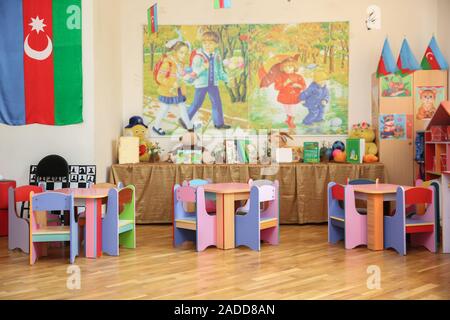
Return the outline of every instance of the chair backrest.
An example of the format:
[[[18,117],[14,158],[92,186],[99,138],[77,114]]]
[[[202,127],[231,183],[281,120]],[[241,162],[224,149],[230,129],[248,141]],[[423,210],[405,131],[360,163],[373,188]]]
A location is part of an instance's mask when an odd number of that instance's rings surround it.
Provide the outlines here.
[[[72,211],[74,206],[73,195],[69,194],[70,195],[58,192],[47,192],[36,194],[32,193],[30,194],[30,198],[32,202],[32,210],[35,211],[66,211],[64,210]]]
[[[416,187],[410,188],[406,190],[402,187],[398,187],[396,197],[396,210],[394,215],[400,219],[404,220],[406,216],[406,207],[413,205],[419,205],[423,204],[428,206],[424,214],[419,213],[412,215],[413,219],[417,219],[421,220],[428,221],[434,220],[435,210],[434,191],[433,187],[425,188],[427,187]]]
[[[188,202],[195,203],[196,201],[196,188],[192,186],[180,186],[182,187],[178,187],[175,191],[175,195],[176,199],[177,200],[181,202]]]
[[[182,185],[185,186],[190,186],[195,187],[212,183],[212,180],[210,179],[194,179],[192,180],[184,181]]]
[[[36,173],[38,177],[69,177],[69,166],[66,160],[62,157],[58,155],[48,155],[39,161],[37,168]]]
[[[28,185],[24,185],[26,186],[21,186],[14,189],[10,187],[8,193],[9,191],[8,198],[9,204],[8,209],[11,210],[19,217],[16,210],[16,206],[17,202],[22,204],[21,210],[22,210],[21,216],[23,216],[24,205],[22,205],[26,202],[29,202],[31,192],[35,193],[33,194],[38,194],[43,192],[44,191],[42,187],[38,186]]]
[[[246,205],[249,204],[249,211],[250,216],[258,216],[261,218],[267,217],[274,218],[278,218],[279,214],[279,183],[276,179],[276,181],[269,181],[268,184],[262,183],[261,187],[257,185],[252,185],[250,192],[250,198]]]
[[[352,185],[361,185],[376,184],[378,179],[377,180],[365,179],[354,179],[352,180],[348,179],[347,184]]]
[[[120,189],[124,188],[123,184],[122,182],[118,182],[117,185],[116,185],[112,183],[108,183],[104,182],[106,183],[95,183],[97,184],[90,183],[88,187],[91,188],[101,188],[105,189],[116,188]]]
[[[342,213],[346,212],[353,215],[357,214],[357,210],[356,208],[354,191],[352,185],[344,185],[338,184],[334,182],[330,182],[328,185],[328,203],[329,213],[338,211]]]
[[[134,220],[135,218],[135,188],[133,185],[129,185],[119,190],[118,194],[119,210],[119,219],[130,220]]]

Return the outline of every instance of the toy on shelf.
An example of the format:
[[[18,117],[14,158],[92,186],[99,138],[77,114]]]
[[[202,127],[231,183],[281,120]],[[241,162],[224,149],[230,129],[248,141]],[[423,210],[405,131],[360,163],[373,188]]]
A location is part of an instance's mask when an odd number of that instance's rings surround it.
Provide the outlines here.
[[[364,162],[369,163],[378,161],[377,152],[378,154],[378,148],[375,142],[376,137],[375,130],[367,122],[363,122],[358,124],[353,125],[352,129],[349,135],[349,139],[365,139],[365,153],[363,159]]]
[[[124,128],[133,136],[139,138],[139,158],[140,162],[148,162],[150,159],[150,148],[152,144],[147,138],[148,126],[144,124],[142,117],[138,116],[132,116],[129,120],[129,124]]]
[[[346,162],[346,158],[345,145],[342,141],[335,141],[333,144],[331,149],[332,159],[333,160],[336,162],[342,163]]]
[[[303,152],[304,162],[307,163],[319,163],[320,161],[320,151],[318,142],[304,142]]]
[[[166,161],[179,164],[199,164],[203,163],[207,164],[211,164],[215,162],[215,157],[212,156],[208,149],[200,145],[200,139],[198,135],[194,132],[187,132],[181,136],[179,140],[180,142],[171,149],[168,154],[163,157],[161,161]]]
[[[75,219],[74,204],[74,196],[56,192],[47,192],[38,194],[30,193],[30,247],[29,254],[30,260],[30,265],[34,264],[39,256],[44,255],[46,251],[45,244],[51,242],[70,241],[70,263],[73,264],[77,255],[79,254],[78,241],[78,223]],[[46,211],[52,210],[69,211],[70,222],[70,226],[49,226],[47,223],[47,216]]]
[[[406,255],[406,234],[411,234],[411,245],[422,245],[432,252],[436,253],[436,240],[435,235],[436,231],[435,218],[435,211],[434,190],[426,188],[416,187],[405,190],[402,186],[397,189],[396,202],[396,210],[394,216],[384,216],[384,243],[386,248],[392,248],[402,255]],[[406,206],[418,204],[426,204],[427,206],[425,214],[421,215],[417,213],[409,217],[406,216]]]
[[[11,187],[9,188],[8,197],[9,204],[8,209],[8,249],[13,250],[17,248],[22,250],[25,253],[29,253],[29,246],[30,244],[29,239],[30,231],[29,226],[29,222],[25,219],[17,214],[16,209],[16,204],[19,203],[28,202],[30,199],[30,195],[32,191],[36,194],[43,192],[42,187],[34,186],[22,186],[15,189]]]
[[[102,250],[108,254],[114,256],[119,256],[119,244],[127,248],[136,248],[135,208],[135,189],[133,185],[129,185],[119,190],[115,188],[109,189],[108,198],[107,211],[102,222]]]
[[[355,200],[355,193],[352,185],[348,185],[344,186],[333,182],[328,183],[328,242],[334,244],[341,240],[345,240],[345,249],[351,249],[361,245],[367,245],[367,215],[360,214],[357,210]],[[343,201],[343,207],[341,204]]]
[[[279,244],[279,185],[278,181],[271,182],[266,180],[250,182],[252,185],[250,193],[250,199],[244,207],[237,210],[235,217],[235,234],[236,246],[244,245],[254,250],[260,251],[261,241],[262,240],[274,245]],[[261,206],[268,203],[264,210],[261,210]]]
[[[173,233],[174,237],[173,242],[174,246],[176,247],[187,241],[193,241],[196,245],[196,251],[202,251],[210,246],[217,246],[216,225],[216,215],[209,215],[206,210],[205,193],[203,186],[194,187],[188,186],[181,186],[177,184],[174,187],[174,210]],[[196,209],[195,213],[186,212],[182,203],[195,203]]]

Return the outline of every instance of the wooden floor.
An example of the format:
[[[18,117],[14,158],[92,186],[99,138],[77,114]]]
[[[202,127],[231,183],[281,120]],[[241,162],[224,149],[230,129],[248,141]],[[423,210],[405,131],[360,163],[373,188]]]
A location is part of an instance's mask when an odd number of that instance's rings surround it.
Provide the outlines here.
[[[352,250],[344,250],[343,243],[332,245],[327,244],[327,227],[323,225],[303,226],[282,226],[280,234],[281,242],[279,246],[263,245],[260,253],[246,248],[223,251],[212,247],[199,254],[189,244],[177,249],[171,248],[172,228],[167,225],[152,226],[138,226],[137,249],[121,249],[119,257],[104,256],[99,259],[76,258],[76,264],[81,268],[81,290],[67,290],[68,250],[64,257],[59,248],[52,248],[49,256],[41,259],[33,266],[28,266],[28,256],[19,251],[8,252],[6,237],[0,238],[0,299],[450,299],[450,255],[434,254],[420,248],[410,250],[405,258],[390,250],[374,252],[363,247]],[[367,268],[372,265],[378,266],[381,271],[381,289],[367,289]]]

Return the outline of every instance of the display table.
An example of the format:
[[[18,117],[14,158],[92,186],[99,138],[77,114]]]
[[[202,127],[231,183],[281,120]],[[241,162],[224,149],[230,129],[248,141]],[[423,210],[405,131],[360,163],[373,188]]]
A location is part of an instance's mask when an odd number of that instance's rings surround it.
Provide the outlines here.
[[[172,198],[172,189],[175,184],[186,180],[208,178],[216,183],[225,182],[247,182],[250,178],[254,180],[262,179],[279,180],[280,184],[280,224],[295,224],[318,223],[327,222],[327,204],[326,199],[327,185],[331,180],[340,183],[346,183],[347,178],[353,179],[360,178],[374,179],[379,178],[380,183],[385,182],[385,167],[382,163],[364,164],[349,164],[331,163],[309,164],[300,163],[280,164],[276,173],[271,175],[267,165],[248,164],[180,165],[165,163],[141,163],[137,164],[117,164],[112,166],[110,174],[110,182],[115,184],[120,181],[125,185],[132,184],[136,186],[136,223],[171,223],[173,207]]]

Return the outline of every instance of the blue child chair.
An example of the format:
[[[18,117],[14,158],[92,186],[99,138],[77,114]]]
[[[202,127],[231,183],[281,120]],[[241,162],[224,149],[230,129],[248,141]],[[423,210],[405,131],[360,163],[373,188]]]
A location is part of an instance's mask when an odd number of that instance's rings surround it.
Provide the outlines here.
[[[29,254],[30,260],[30,264],[33,265],[39,256],[44,254],[46,250],[43,244],[51,242],[70,241],[70,263],[74,263],[75,259],[79,252],[78,243],[78,224],[75,218],[74,207],[74,200],[73,195],[69,195],[57,192],[48,192],[37,194],[30,192],[30,250]],[[70,226],[49,226],[47,223],[47,211],[69,211]],[[41,211],[45,214],[38,215]]]
[[[235,241],[236,247],[244,245],[254,250],[260,251],[261,241],[265,241],[271,244],[275,245],[279,244],[279,185],[278,181],[273,181],[264,180],[262,181],[250,181],[251,187],[249,200],[244,207],[238,209],[235,216]],[[268,203],[267,208],[262,210],[261,207]]]
[[[413,187],[406,190],[402,187],[398,187],[396,197],[396,211],[394,216],[384,216],[384,248],[394,248],[400,255],[406,255],[407,250],[406,245],[406,234],[411,234],[411,245],[422,245],[432,252],[436,252],[436,240],[435,236],[436,230],[435,225],[434,190],[431,188]],[[406,217],[406,207],[419,204],[427,204],[426,212],[423,214],[415,214],[410,217]]]

